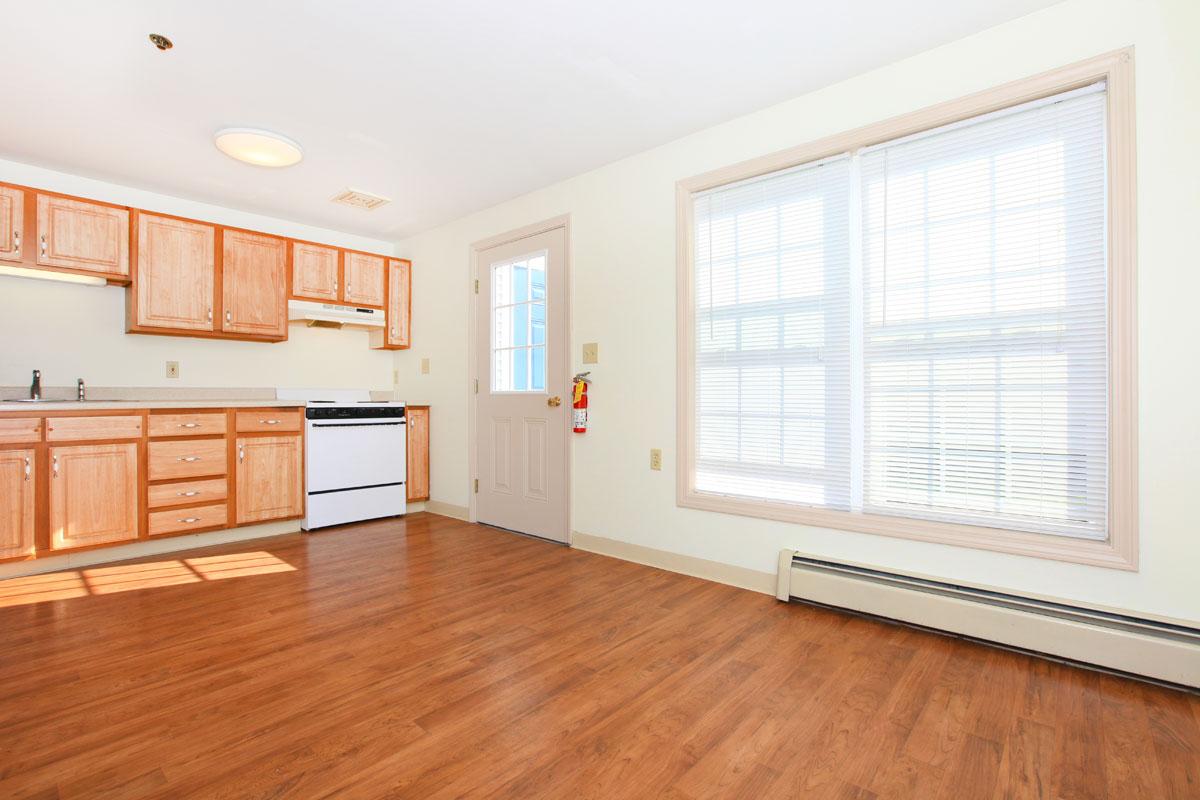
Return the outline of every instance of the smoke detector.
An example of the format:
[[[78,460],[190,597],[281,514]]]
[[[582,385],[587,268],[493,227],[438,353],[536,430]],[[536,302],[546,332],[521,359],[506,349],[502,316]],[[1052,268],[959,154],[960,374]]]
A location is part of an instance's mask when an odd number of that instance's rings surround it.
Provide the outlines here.
[[[349,188],[331,198],[331,202],[365,210],[372,210],[390,202],[388,198]]]

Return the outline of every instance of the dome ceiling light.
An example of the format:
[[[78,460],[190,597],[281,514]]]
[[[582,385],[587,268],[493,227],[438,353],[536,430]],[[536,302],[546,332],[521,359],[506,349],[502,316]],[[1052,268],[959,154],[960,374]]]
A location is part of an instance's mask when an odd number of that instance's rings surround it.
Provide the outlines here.
[[[303,159],[303,152],[299,144],[285,136],[264,130],[248,128],[226,128],[215,133],[214,140],[217,148],[230,157],[249,164],[266,167],[284,167],[294,165]]]

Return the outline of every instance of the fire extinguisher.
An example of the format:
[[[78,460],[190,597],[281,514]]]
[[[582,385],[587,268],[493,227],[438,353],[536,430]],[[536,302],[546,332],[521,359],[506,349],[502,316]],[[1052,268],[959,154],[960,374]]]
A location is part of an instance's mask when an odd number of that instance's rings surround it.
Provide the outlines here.
[[[573,379],[573,432],[578,433],[586,433],[588,420],[588,400],[587,393],[590,382],[587,377],[591,372],[584,372],[575,375]]]

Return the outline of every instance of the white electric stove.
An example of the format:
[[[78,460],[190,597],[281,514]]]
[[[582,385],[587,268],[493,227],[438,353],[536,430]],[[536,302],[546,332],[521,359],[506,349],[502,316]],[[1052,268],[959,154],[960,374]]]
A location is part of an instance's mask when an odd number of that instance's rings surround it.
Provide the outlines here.
[[[282,400],[302,400],[305,404],[306,445],[305,452],[306,515],[301,527],[306,530],[358,521],[405,514],[406,508],[406,428],[405,403],[395,401],[371,401],[367,391],[281,390],[276,395]]]

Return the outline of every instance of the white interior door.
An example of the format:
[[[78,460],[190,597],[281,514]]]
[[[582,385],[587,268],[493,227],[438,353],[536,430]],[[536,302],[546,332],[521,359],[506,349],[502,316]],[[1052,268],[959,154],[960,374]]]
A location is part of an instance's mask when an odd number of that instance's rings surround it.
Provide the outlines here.
[[[567,339],[565,268],[566,229],[558,228],[477,252],[476,264],[479,286],[476,298],[476,358],[478,387],[476,413],[477,461],[476,519],[480,522],[557,541],[567,542],[566,450],[570,387],[565,367]]]

